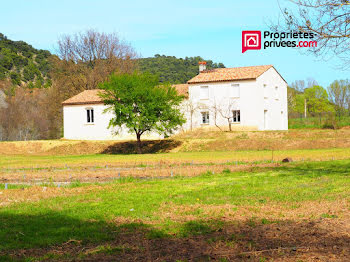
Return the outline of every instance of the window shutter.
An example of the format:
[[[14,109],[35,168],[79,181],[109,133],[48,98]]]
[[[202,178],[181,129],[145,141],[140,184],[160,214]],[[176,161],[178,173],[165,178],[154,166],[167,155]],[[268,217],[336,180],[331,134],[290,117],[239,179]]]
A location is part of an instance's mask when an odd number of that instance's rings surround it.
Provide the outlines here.
[[[209,90],[208,86],[202,86],[200,89],[200,98],[203,99],[208,99],[209,97]]]
[[[90,123],[90,114],[89,110],[90,112],[89,108],[87,111],[86,109],[87,115],[87,123]]]
[[[239,98],[240,96],[240,85],[238,84],[232,84],[231,87],[231,92],[230,96],[232,97]]]

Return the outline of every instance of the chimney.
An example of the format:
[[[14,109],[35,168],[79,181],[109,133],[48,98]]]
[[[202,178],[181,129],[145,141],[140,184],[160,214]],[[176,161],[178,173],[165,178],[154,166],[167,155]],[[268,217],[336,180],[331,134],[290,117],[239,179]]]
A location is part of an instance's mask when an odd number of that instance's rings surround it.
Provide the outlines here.
[[[204,61],[200,61],[199,64],[199,71],[200,73],[206,70],[206,64],[208,64]]]

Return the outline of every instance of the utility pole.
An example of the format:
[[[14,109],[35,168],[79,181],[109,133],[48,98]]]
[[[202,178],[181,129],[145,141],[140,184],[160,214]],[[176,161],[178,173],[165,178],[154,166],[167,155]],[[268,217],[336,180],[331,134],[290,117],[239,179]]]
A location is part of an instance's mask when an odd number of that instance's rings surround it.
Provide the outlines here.
[[[304,101],[304,117],[307,118],[307,103],[305,98]]]

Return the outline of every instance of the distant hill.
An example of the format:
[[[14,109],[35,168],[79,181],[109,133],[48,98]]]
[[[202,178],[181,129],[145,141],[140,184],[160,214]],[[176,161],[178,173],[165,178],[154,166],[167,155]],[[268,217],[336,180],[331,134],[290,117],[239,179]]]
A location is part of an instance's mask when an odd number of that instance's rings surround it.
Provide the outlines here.
[[[177,58],[174,56],[167,56],[158,54],[153,57],[147,58],[143,58],[139,59],[139,70],[143,72],[147,71],[154,74],[158,74],[161,82],[167,81],[171,83],[185,83],[199,73],[199,69],[198,64],[199,61],[207,61],[207,69],[219,68],[223,68],[225,67],[223,63],[215,63],[211,60],[205,60],[201,57],[197,56],[195,57]]]
[[[13,85],[20,86],[26,86],[30,88],[39,87],[46,87],[51,85],[49,73],[51,69],[49,59],[52,55],[48,50],[39,50],[34,48],[30,45],[23,41],[14,41],[9,39],[4,35],[0,33],[0,80],[9,79]],[[138,59],[138,67],[141,72],[148,72],[159,75],[161,82],[180,83],[185,83],[190,79],[198,74],[198,61],[207,61],[207,69],[220,68],[225,68],[224,64],[220,63],[215,63],[211,60],[205,60],[200,56],[193,57],[177,58],[174,56],[167,56],[158,54],[153,57]]]
[[[50,66],[48,59],[51,55],[50,51],[36,49],[23,41],[13,41],[9,39],[4,35],[0,33],[0,80],[9,79],[15,85],[26,85],[30,88],[37,87],[48,87],[51,83],[49,76]]]

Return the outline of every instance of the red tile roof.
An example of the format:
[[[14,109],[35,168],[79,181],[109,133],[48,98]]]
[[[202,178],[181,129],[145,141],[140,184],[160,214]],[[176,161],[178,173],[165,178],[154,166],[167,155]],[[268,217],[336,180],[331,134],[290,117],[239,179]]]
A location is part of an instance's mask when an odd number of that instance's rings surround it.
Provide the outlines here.
[[[189,93],[189,85],[187,84],[177,84],[172,86],[177,90],[177,91],[179,95],[184,95],[182,96],[188,97]]]
[[[202,72],[187,82],[190,84],[199,83],[215,82],[226,81],[244,80],[255,79],[261,75],[269,69],[273,67],[272,65],[263,65],[261,66],[240,67],[234,68],[220,68],[211,70],[207,70]]]
[[[62,105],[74,105],[93,104],[103,104],[103,102],[100,96],[98,94],[103,90],[95,89],[93,90],[86,90],[80,93],[79,94],[68,99],[63,102]],[[185,95],[183,96],[188,97],[188,89],[189,85],[187,84],[176,84],[178,85],[173,85],[177,90],[180,95]]]
[[[103,102],[99,95],[98,95],[101,90],[97,89],[93,89],[95,90],[85,90],[77,95],[70,98],[66,100],[61,104],[66,105],[71,105],[90,104],[103,104]]]

